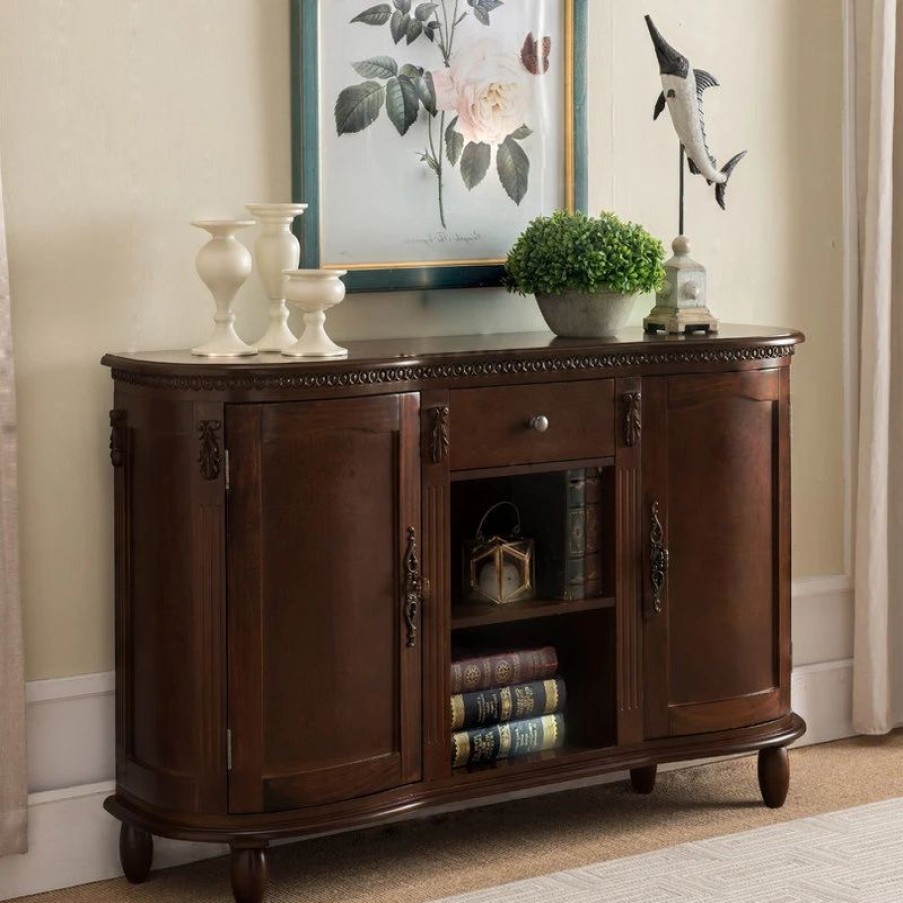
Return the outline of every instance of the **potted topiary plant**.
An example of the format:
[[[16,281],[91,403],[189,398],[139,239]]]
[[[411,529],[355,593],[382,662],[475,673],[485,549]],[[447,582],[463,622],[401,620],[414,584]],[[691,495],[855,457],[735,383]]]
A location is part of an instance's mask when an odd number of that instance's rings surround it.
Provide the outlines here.
[[[664,247],[640,225],[622,222],[614,213],[604,213],[596,219],[582,212],[557,211],[552,216],[535,218],[518,239],[508,255],[505,282],[509,291],[525,295],[534,294],[544,318],[552,331],[562,337],[596,337],[613,335],[626,323],[638,293],[658,291],[664,279]]]

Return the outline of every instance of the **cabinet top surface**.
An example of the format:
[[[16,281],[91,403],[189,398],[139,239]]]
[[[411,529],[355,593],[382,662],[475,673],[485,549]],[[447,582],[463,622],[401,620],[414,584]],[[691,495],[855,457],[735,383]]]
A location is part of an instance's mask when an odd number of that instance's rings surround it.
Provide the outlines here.
[[[187,350],[125,352],[105,355],[101,363],[116,369],[131,371],[166,371],[243,372],[278,369],[295,372],[301,369],[325,372],[371,365],[432,363],[442,359],[534,356],[538,352],[552,352],[555,356],[620,355],[627,353],[654,354],[680,359],[689,354],[719,353],[732,348],[790,348],[806,340],[800,332],[790,329],[734,325],[722,325],[718,335],[647,335],[639,328],[626,329],[617,336],[593,339],[561,339],[548,332],[401,338],[345,342],[349,352],[347,358],[324,360],[301,360],[274,353],[262,353],[249,357],[233,359],[214,359],[194,356]]]

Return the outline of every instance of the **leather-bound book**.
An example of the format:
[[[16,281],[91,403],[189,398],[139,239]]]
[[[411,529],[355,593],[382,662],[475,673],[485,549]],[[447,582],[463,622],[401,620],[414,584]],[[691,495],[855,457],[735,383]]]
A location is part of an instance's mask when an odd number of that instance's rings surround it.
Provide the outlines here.
[[[464,658],[454,661],[451,666],[451,694],[457,694],[551,678],[558,671],[558,660],[556,651],[552,646],[536,649],[522,650]]]
[[[537,597],[550,600],[577,600],[586,598],[585,580],[586,532],[586,471],[581,469],[533,475],[529,480],[516,481],[513,499],[521,514],[523,536],[534,539]]]
[[[560,713],[453,733],[451,744],[452,765],[456,768],[475,764],[492,762],[499,759],[512,758],[538,752],[559,748],[564,742],[564,716]]]
[[[553,679],[452,695],[451,700],[451,730],[459,730],[557,713],[563,710],[566,698],[564,681],[559,677]]]

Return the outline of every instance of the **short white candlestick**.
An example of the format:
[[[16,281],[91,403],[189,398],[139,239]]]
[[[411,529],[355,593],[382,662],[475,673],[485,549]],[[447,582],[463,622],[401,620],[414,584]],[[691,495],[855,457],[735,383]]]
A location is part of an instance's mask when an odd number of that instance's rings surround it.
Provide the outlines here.
[[[285,270],[285,296],[289,303],[303,312],[305,331],[297,343],[281,351],[285,356],[308,358],[334,358],[347,356],[348,351],[332,341],[325,331],[325,311],[342,301],[346,290],[341,278],[347,271],[321,269],[317,270]]]

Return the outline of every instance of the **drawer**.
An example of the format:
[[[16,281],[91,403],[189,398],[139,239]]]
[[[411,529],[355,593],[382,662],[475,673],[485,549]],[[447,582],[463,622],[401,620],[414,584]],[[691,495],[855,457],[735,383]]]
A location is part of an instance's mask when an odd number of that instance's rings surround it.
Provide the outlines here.
[[[563,383],[457,390],[451,391],[450,412],[450,462],[452,470],[465,470],[524,464],[563,461],[610,456],[614,454],[614,385],[612,379]],[[543,432],[534,427],[534,418],[546,417],[549,427]]]

